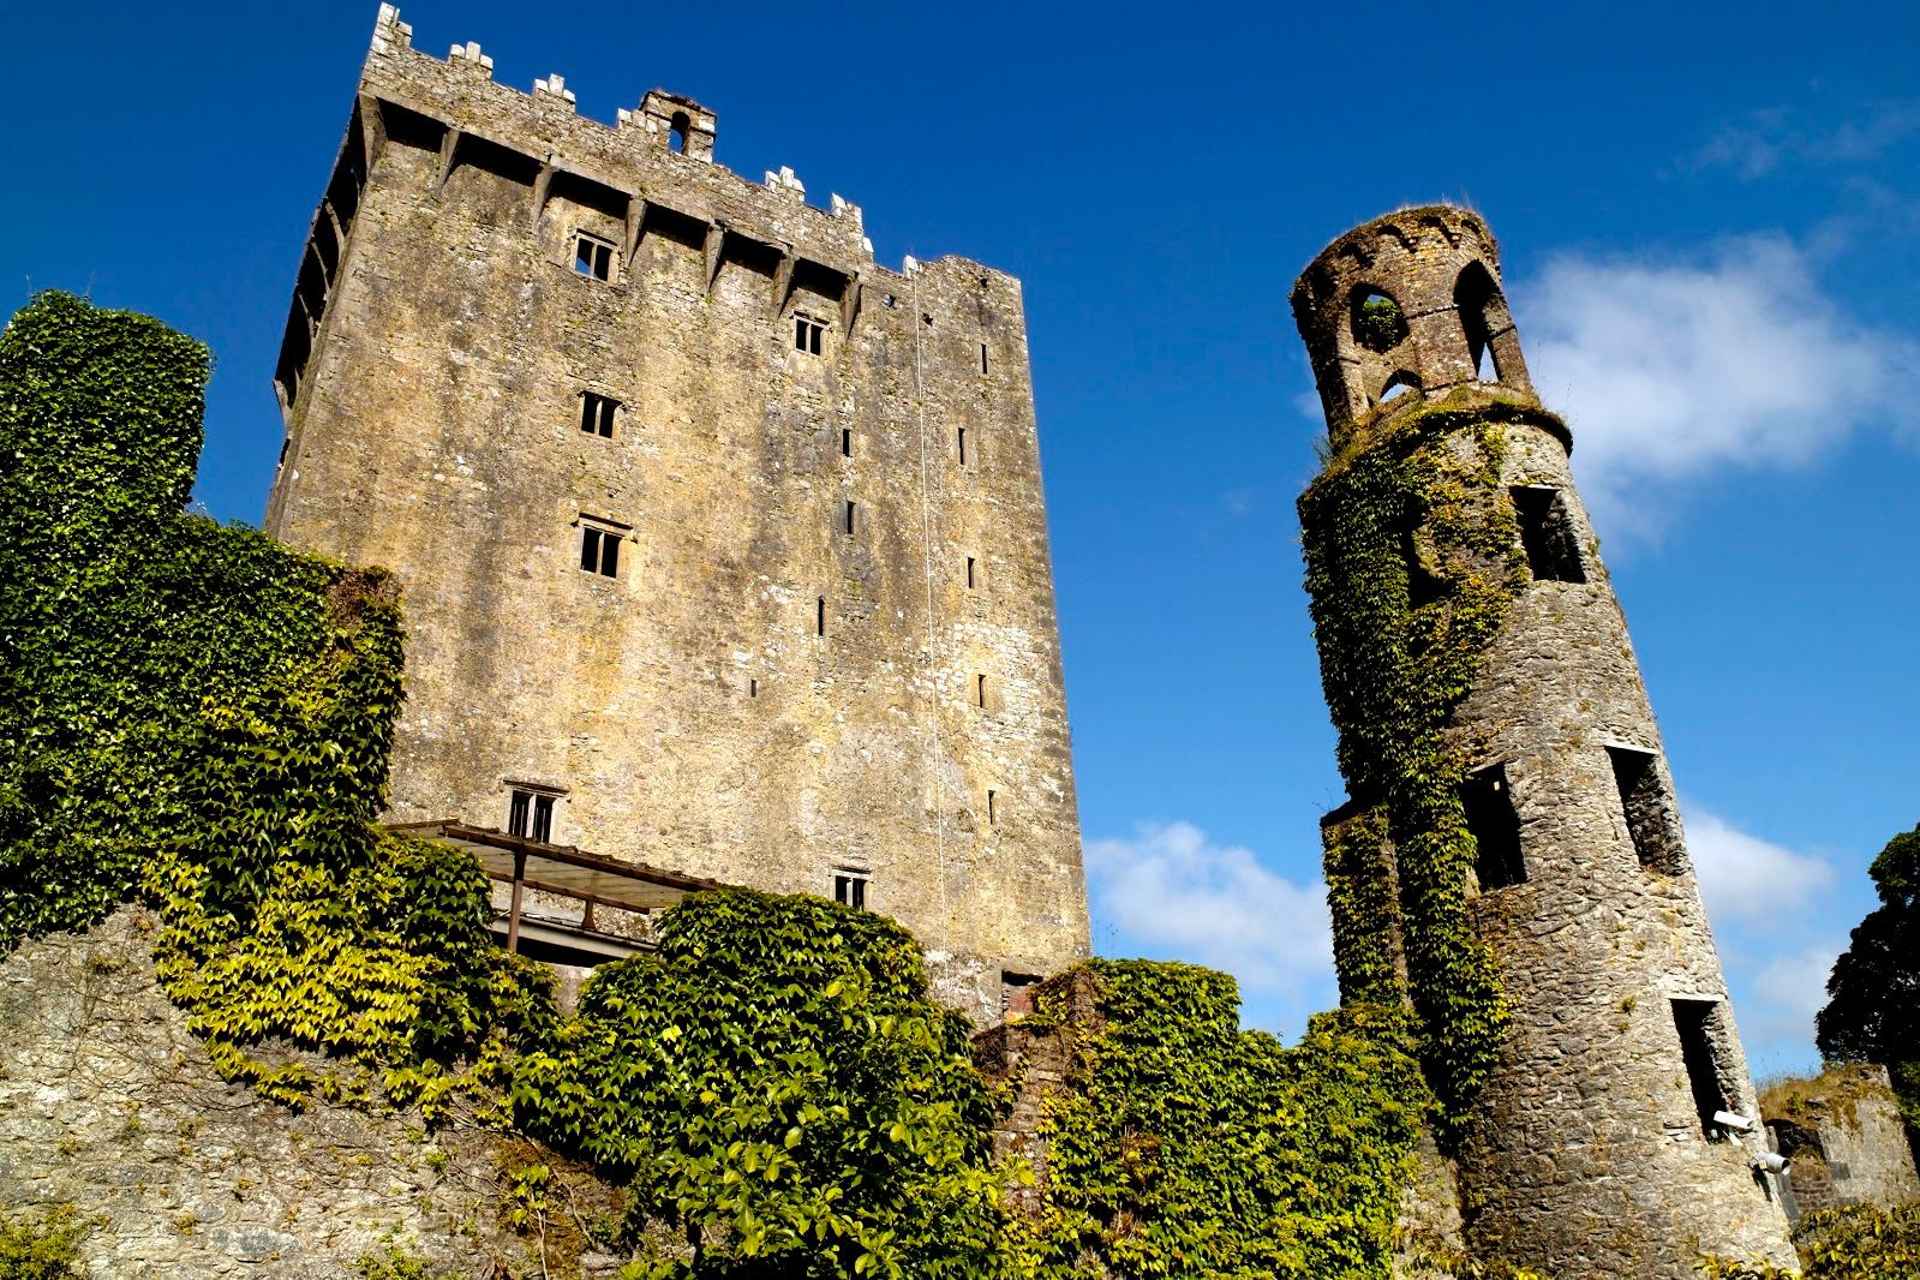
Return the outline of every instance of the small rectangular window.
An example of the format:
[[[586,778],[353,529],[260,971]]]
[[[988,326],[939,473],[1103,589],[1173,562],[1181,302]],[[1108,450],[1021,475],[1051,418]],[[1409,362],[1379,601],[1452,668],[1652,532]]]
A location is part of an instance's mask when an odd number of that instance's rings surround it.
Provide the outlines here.
[[[601,281],[610,281],[612,276],[613,246],[607,242],[585,233],[576,233],[576,250],[575,269],[577,274]]]
[[[1682,874],[1686,865],[1683,842],[1674,817],[1674,808],[1658,770],[1656,757],[1651,753],[1630,748],[1609,746],[1607,751],[1630,838],[1641,866],[1670,875]]]
[[[1520,486],[1510,490],[1529,566],[1535,581],[1586,582],[1578,545],[1559,489],[1541,486]]]
[[[850,872],[840,872],[834,876],[835,900],[841,905],[863,910],[866,904],[867,876]]]
[[[960,466],[966,466],[968,461],[967,444],[967,432],[965,428],[959,428],[957,432],[958,454]]]
[[[825,324],[803,314],[796,313],[795,318],[794,343],[795,349],[807,354],[818,355],[822,354]]]
[[[555,795],[514,787],[510,792],[508,834],[544,843],[551,843]]]
[[[840,435],[840,450],[843,457],[851,457],[851,428],[842,428]]]
[[[966,558],[966,585],[969,590],[977,588],[976,559],[970,556]]]
[[[988,373],[988,350],[987,346],[984,342],[980,344],[979,355],[980,353],[980,372],[984,375]]]
[[[583,523],[582,532],[580,566],[582,570],[610,577],[617,577],[620,535],[608,530]]]
[[[987,813],[989,825],[997,824],[997,792],[989,788],[986,794],[987,804]]]
[[[845,534],[852,535],[855,531],[855,504],[851,499],[844,502],[844,512],[843,521]]]
[[[826,602],[824,597],[818,597],[816,603],[816,635],[823,637],[826,633]]]
[[[582,393],[581,429],[584,433],[597,435],[604,438],[611,438],[613,434],[614,418],[618,402],[609,397],[591,391]]]
[[[1460,789],[1467,827],[1476,844],[1475,870],[1481,891],[1490,891],[1523,883],[1526,875],[1519,838],[1519,824],[1503,764],[1497,764],[1471,773]]]
[[[984,673],[976,676],[976,687],[977,705],[984,710],[988,704],[988,694],[987,677]]]
[[[531,793],[516,789],[511,792],[508,831],[510,835],[524,838],[528,835]]]
[[[1732,1110],[1727,1082],[1730,1074],[1723,1015],[1720,1004],[1716,1001],[1692,999],[1672,999],[1671,1006],[1690,1088],[1704,1135],[1710,1138],[1718,1136],[1719,1127],[1714,1120],[1716,1113]]]
[[[532,825],[530,835],[533,840],[543,843],[551,843],[554,799],[551,795],[536,795],[533,799]]]

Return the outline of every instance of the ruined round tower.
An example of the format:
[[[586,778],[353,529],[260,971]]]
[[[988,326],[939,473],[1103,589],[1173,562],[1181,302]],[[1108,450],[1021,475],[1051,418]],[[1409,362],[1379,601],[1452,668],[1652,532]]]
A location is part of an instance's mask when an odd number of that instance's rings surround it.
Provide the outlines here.
[[[1291,296],[1329,423],[1328,463],[1300,501],[1317,643],[1350,800],[1323,822],[1342,1000],[1409,1004],[1440,1109],[1442,1146],[1454,1161],[1467,1246],[1474,1256],[1542,1267],[1557,1277],[1689,1276],[1702,1253],[1790,1265],[1795,1262],[1724,980],[1688,854],[1655,719],[1594,536],[1569,472],[1570,432],[1536,397],[1501,289],[1497,246],[1478,215],[1434,205],[1394,212],[1341,235],[1307,266]]]

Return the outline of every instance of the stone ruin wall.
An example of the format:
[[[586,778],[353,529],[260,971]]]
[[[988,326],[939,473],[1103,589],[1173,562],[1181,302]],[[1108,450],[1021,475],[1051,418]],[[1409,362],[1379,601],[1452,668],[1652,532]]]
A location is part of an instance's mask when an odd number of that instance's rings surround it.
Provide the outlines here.
[[[170,1280],[186,1276],[242,1280],[343,1280],[363,1257],[398,1245],[452,1276],[484,1280],[507,1274],[537,1274],[541,1239],[503,1222],[515,1169],[541,1162],[554,1170],[554,1198],[570,1206],[547,1230],[545,1244],[554,1273],[611,1280],[621,1262],[588,1246],[576,1223],[593,1219],[619,1220],[619,1195],[572,1162],[523,1140],[454,1123],[429,1134],[418,1114],[375,1114],[316,1101],[299,1113],[217,1078],[200,1041],[154,979],[151,936],[158,922],[141,908],[126,908],[91,931],[27,941],[0,962],[0,1206],[12,1210],[72,1205],[91,1226],[79,1251],[90,1275],[121,1280]]]
[[[1784,1214],[1774,1189],[1748,1166],[1766,1142],[1762,1132],[1736,1140],[1701,1118],[1673,1002],[1703,1013],[1712,1061],[1703,1068],[1726,1111],[1759,1115],[1711,934],[1689,862],[1659,734],[1620,611],[1568,467],[1568,449],[1549,417],[1506,424],[1501,497],[1514,486],[1557,491],[1562,533],[1582,572],[1524,587],[1481,664],[1482,679],[1456,711],[1450,732],[1476,767],[1504,766],[1525,880],[1480,891],[1469,902],[1470,922],[1495,953],[1512,1020],[1495,1073],[1480,1095],[1456,1158],[1466,1238],[1475,1253],[1543,1267],[1558,1277],[1690,1276],[1700,1252],[1794,1265]],[[1452,390],[1515,404],[1537,403],[1498,286],[1498,250],[1479,218],[1463,209],[1405,209],[1342,236],[1316,259],[1295,289],[1295,308],[1316,372],[1336,449],[1358,424]],[[1351,302],[1371,290],[1391,295],[1409,321],[1407,337],[1384,353],[1355,342]],[[1492,288],[1477,328],[1492,356],[1477,372],[1457,284],[1483,269]],[[1610,747],[1646,767],[1639,789],[1624,797]],[[1446,443],[1462,453],[1477,449],[1467,428]],[[1410,388],[1384,408],[1385,393],[1395,380]]]
[[[304,254],[278,378],[289,436],[268,509],[268,531],[296,545],[396,572],[409,629],[408,696],[394,747],[390,820],[457,819],[504,828],[513,782],[557,796],[552,841],[768,891],[833,893],[837,873],[868,876],[867,905],[901,920],[927,947],[942,997],[986,1023],[1001,1009],[1003,972],[1046,975],[1087,954],[1088,926],[1023,309],[1016,279],[956,257],[890,271],[874,264],[856,205],[811,206],[790,170],[753,184],[712,162],[715,118],[696,103],[655,90],[613,127],[582,118],[558,75],[526,94],[496,83],[478,46],[457,46],[446,62],[416,52],[396,12],[383,8],[338,165]],[[617,577],[581,571],[584,526],[621,537]],[[611,439],[581,430],[583,391],[619,401]],[[576,234],[611,246],[610,281],[574,271]],[[825,325],[821,355],[795,349],[796,314]]]
[[[1866,1204],[1885,1208],[1920,1201],[1920,1171],[1916,1171],[1914,1141],[1900,1110],[1884,1065],[1847,1064],[1830,1067],[1813,1081],[1786,1081],[1763,1092],[1760,1104],[1778,1150],[1792,1160],[1788,1171],[1796,1211],[1800,1214],[1843,1205]]]

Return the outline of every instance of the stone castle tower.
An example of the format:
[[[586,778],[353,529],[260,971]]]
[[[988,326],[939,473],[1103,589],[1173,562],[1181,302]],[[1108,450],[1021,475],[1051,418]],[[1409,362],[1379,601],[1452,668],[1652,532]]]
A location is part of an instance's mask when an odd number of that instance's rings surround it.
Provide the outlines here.
[[[455,46],[446,62],[418,53],[393,7],[382,6],[343,146],[304,251],[276,378],[288,436],[268,507],[267,530],[292,543],[398,574],[409,624],[408,693],[393,752],[390,820],[456,819],[731,883],[838,897],[897,917],[927,945],[941,995],[983,1019],[998,1013],[1005,984],[1056,971],[1088,953],[1088,924],[1024,319],[1017,280],[961,258],[876,266],[857,205],[812,206],[790,169],[753,183],[714,163],[715,114],[691,100],[654,89],[612,126],[581,118],[560,76],[537,81],[530,96],[496,83],[478,45]]]
[[[1476,1255],[1541,1266],[1557,1277],[1688,1276],[1701,1252],[1794,1264],[1723,976],[1689,858],[1657,727],[1618,606],[1569,470],[1570,434],[1537,400],[1501,290],[1496,242],[1473,212],[1439,205],[1395,212],[1343,234],[1310,263],[1291,296],[1327,415],[1330,461],[1300,503],[1318,641],[1351,801],[1326,819],[1327,867],[1343,999],[1408,999],[1420,1018],[1430,1079],[1454,1111],[1448,1135],[1469,1246]]]

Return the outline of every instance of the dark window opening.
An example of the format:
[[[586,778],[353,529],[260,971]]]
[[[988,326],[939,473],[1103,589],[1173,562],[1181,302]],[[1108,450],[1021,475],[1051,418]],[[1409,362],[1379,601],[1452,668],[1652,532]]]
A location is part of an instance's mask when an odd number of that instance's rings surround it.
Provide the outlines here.
[[[575,269],[578,274],[602,281],[610,281],[612,276],[613,246],[606,242],[579,232],[576,236],[576,252]]]
[[[867,877],[856,873],[842,872],[834,876],[835,901],[841,905],[863,910],[866,904]]]
[[[959,462],[961,466],[966,466],[968,461],[967,450],[967,432],[965,428],[959,428],[957,434]]]
[[[851,457],[851,428],[842,428],[840,435],[840,450],[843,457]]]
[[[1481,891],[1491,891],[1523,883],[1527,879],[1519,838],[1519,820],[1512,800],[1504,764],[1481,769],[1469,775],[1460,790],[1467,825],[1476,845],[1475,870]]]
[[[976,676],[976,685],[977,705],[981,708],[986,708],[988,704],[987,695],[987,677],[984,673]]]
[[[1683,873],[1686,864],[1683,843],[1674,818],[1674,808],[1658,770],[1656,757],[1651,753],[1630,748],[1609,746],[1607,750],[1632,844],[1642,866],[1671,875]]]
[[[804,315],[795,314],[794,346],[796,350],[813,355],[821,355],[823,344],[824,324]]]
[[[676,112],[671,118],[669,125],[668,148],[674,153],[685,154],[691,121],[689,116],[684,112]]]
[[[749,682],[749,694],[750,698],[757,698],[757,678],[752,678]]]
[[[855,534],[855,509],[856,505],[851,499],[844,502],[844,532],[849,535]]]
[[[966,558],[966,585],[968,589],[975,589],[977,585],[976,574],[976,559],[970,556]]]
[[[994,825],[997,821],[997,791],[990,789],[986,792],[987,806],[987,813],[989,825]]]
[[[1402,533],[1402,552],[1407,566],[1409,606],[1418,608],[1440,599],[1445,593],[1445,581],[1430,570],[1421,550],[1416,529],[1409,527]]]
[[[1034,990],[1042,979],[1037,975],[1003,970],[1002,977],[1002,1015],[1023,1015],[1032,1013]]]
[[[989,370],[988,361],[988,351],[986,343],[980,343],[980,371],[983,375],[987,374]]]
[[[1530,570],[1535,581],[1555,581],[1581,583],[1586,581],[1577,540],[1561,493],[1558,489],[1542,486],[1521,486],[1510,490]]]
[[[583,392],[580,427],[583,432],[610,439],[613,434],[614,418],[618,402],[609,397],[592,392]]]
[[[1704,1134],[1710,1138],[1717,1136],[1719,1128],[1714,1119],[1716,1113],[1732,1110],[1727,1083],[1728,1067],[1721,1005],[1713,1000],[1673,999],[1671,1003],[1691,1092]]]
[[[522,838],[528,838],[541,843],[551,843],[554,796],[518,789],[511,790],[508,834]]]
[[[826,633],[826,602],[824,597],[818,597],[816,604],[816,632],[818,636],[824,637]]]
[[[1394,299],[1382,292],[1369,286],[1360,286],[1352,295],[1350,323],[1354,338],[1363,347],[1376,353],[1384,353],[1397,346],[1409,336],[1409,325],[1402,310]]]
[[[580,566],[582,570],[610,577],[617,577],[620,536],[610,531],[583,524]]]
[[[1504,316],[1504,304],[1490,274],[1482,264],[1474,261],[1465,268],[1456,282],[1454,300],[1466,342],[1469,362],[1474,368],[1474,379],[1485,382],[1499,382],[1501,376],[1493,345],[1495,335],[1494,318]],[[1502,332],[1509,326],[1501,325]]]

